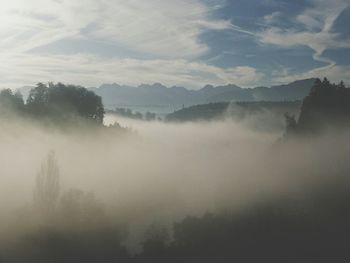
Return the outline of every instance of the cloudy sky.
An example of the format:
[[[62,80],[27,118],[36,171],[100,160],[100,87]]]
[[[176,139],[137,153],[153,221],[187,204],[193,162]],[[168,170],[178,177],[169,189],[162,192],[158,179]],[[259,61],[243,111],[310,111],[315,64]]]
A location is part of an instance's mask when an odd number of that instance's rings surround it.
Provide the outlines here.
[[[40,82],[57,81],[88,86],[98,86],[104,83],[115,83],[131,85],[159,82],[169,86],[177,85],[195,89],[208,84],[217,85],[231,83],[246,87],[284,83],[303,78],[328,76],[333,82],[343,79],[350,85],[350,0],[175,0],[0,0],[0,77],[1,81],[0,88],[15,88]]]

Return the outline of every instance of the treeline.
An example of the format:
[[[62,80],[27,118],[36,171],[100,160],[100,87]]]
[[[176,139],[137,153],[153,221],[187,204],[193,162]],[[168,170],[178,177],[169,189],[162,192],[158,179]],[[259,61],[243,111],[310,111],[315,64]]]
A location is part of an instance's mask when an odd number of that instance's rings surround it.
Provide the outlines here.
[[[115,110],[109,110],[108,113],[113,114],[132,119],[140,120],[153,121],[157,119],[157,117],[156,113],[148,112],[147,112],[144,114],[141,113],[137,111],[135,112],[128,108],[115,108]]]
[[[341,129],[350,127],[350,89],[345,87],[343,80],[338,84],[331,83],[326,77],[322,81],[319,79],[316,80],[308,96],[303,101],[300,114],[298,120],[297,120],[295,116],[287,113],[285,116],[287,125],[286,132],[286,136],[305,135],[311,135],[330,129],[340,128]]]
[[[282,119],[285,112],[289,112],[296,113],[301,105],[301,101],[282,101],[278,102],[272,101],[260,101],[258,102],[222,102],[205,104],[197,105],[186,108],[179,110],[167,115],[166,118],[167,121],[181,122],[192,121],[208,121],[230,117],[237,119],[242,119],[249,116],[259,114],[266,112],[270,112],[278,116]]]
[[[171,242],[169,236],[159,229],[153,232],[143,244],[144,251],[130,262],[140,263],[151,262],[262,262],[347,262],[350,258],[348,252],[350,210],[347,204],[350,199],[348,188],[339,186],[333,188],[325,189],[313,195],[310,192],[306,199],[301,197],[275,201],[266,201],[240,212],[233,213],[229,212],[216,214],[207,214],[201,217],[188,217],[174,224],[172,229],[173,233]],[[334,192],[338,193],[333,196]]]
[[[199,105],[191,106],[187,108],[184,108],[169,114],[166,117],[166,121],[177,122],[196,121],[203,120],[208,121],[219,118],[222,118],[227,110],[229,106],[229,102],[220,102],[216,103],[202,104]]]
[[[101,97],[81,86],[69,85],[65,85],[61,83],[56,84],[52,83],[47,84],[39,83],[30,92],[28,97],[25,102],[21,93],[17,92],[13,93],[11,89],[5,89],[0,92],[0,114],[2,117],[14,114],[24,117],[30,117],[38,119],[52,120],[56,122],[63,121],[70,121],[77,117],[90,121],[93,123],[102,124],[105,112]]]

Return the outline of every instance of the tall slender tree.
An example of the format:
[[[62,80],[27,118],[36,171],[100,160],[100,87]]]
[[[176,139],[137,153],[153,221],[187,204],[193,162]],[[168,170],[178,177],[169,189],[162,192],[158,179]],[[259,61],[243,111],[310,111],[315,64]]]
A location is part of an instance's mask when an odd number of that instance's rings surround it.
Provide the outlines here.
[[[55,157],[55,153],[51,150],[43,162],[39,171],[36,178],[36,182],[34,194],[34,203],[37,208],[45,215],[49,215],[53,213],[56,207],[60,192],[60,174],[58,165]]]

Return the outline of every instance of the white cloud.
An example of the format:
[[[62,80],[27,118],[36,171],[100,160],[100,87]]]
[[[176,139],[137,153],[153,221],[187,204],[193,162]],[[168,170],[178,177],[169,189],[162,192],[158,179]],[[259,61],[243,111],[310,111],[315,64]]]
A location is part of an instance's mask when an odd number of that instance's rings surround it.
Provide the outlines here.
[[[350,48],[350,39],[346,40],[340,40],[338,34],[331,31],[334,23],[341,13],[349,4],[347,0],[335,0],[331,1],[319,0],[309,0],[313,7],[308,8],[301,14],[296,17],[296,21],[304,27],[304,30],[290,28],[288,29],[283,29],[276,26],[271,27],[257,34],[261,42],[268,44],[272,44],[284,47],[306,46],[314,50],[314,60],[327,63],[331,66],[335,64],[333,61],[322,56],[325,50],[329,49]]]
[[[265,23],[270,24],[272,24],[279,21],[280,18],[281,20],[282,14],[282,13],[278,11],[276,11],[268,15],[265,15],[264,18]]]
[[[160,59],[150,60],[128,59],[103,59],[97,56],[80,54],[68,56],[55,55],[53,56],[23,54],[18,56],[9,58],[3,62],[0,68],[1,88],[9,87],[14,88],[24,85],[33,85],[37,81],[49,81],[70,83],[88,86],[97,86],[103,83],[109,83],[116,82],[121,84],[136,85],[153,81],[158,81],[168,86],[179,85],[191,88],[199,88],[206,84],[210,84],[223,85],[229,83],[233,83],[243,86],[254,86],[265,76],[252,67],[237,67],[224,69],[199,62],[193,62],[183,59]],[[16,73],[11,72],[16,67]]]
[[[209,18],[211,8],[204,4],[199,0],[180,0],[176,1],[166,0],[129,1],[119,0],[14,0],[2,3],[0,14],[0,35],[5,41],[0,44],[0,49],[7,48],[7,52],[22,52],[68,37],[78,37],[84,35],[88,37],[116,43],[141,52],[145,52],[164,57],[191,58],[204,54],[209,49],[206,45],[200,42],[199,37],[202,32],[207,29],[214,29],[219,30],[229,28],[230,22],[222,20],[213,20]]]
[[[273,27],[263,32],[259,33],[260,40],[264,43],[272,44],[284,47],[306,46],[310,48],[315,51],[314,58],[317,61],[329,63],[333,63],[333,62],[322,57],[325,50],[330,49],[346,48],[350,48],[350,40],[346,41],[337,39],[338,35],[334,33],[326,31],[317,32],[301,31],[297,31],[293,29],[289,29],[285,30],[279,28]]]
[[[263,76],[254,69],[249,67],[240,67],[224,69],[194,61],[209,50],[208,46],[200,41],[200,35],[207,30],[221,30],[234,27],[229,21],[208,18],[216,6],[210,7],[200,0],[149,0],[145,1],[127,0],[10,0],[0,0],[1,4],[0,15],[0,57],[1,61],[0,70],[0,77],[2,81],[2,87],[18,87],[24,85],[33,84],[38,81],[59,81],[92,86],[99,85],[106,82],[118,82],[122,84],[139,84],[143,82],[162,82],[168,85],[182,85],[196,88],[207,83],[218,84],[225,84],[232,82],[241,85],[252,85]],[[152,55],[150,60],[132,59],[103,58],[96,54],[78,53],[67,57],[64,53],[46,54],[29,52],[57,41],[77,38],[100,41],[125,48],[143,54]]]
[[[96,37],[108,39],[112,39],[126,46],[130,46],[144,52],[148,52],[166,57],[180,57],[184,58],[188,57],[192,58],[204,54],[209,48],[198,40],[200,35],[205,29],[226,29],[229,25],[228,21],[217,20],[215,21],[208,19],[210,9],[199,1],[188,1],[184,0],[176,1],[152,0],[144,1],[121,1],[117,4],[109,5],[110,1],[106,0],[102,17],[97,22],[100,28],[91,34]]]
[[[276,84],[284,83],[288,83],[297,80],[311,78],[318,78],[322,79],[322,78],[326,77],[332,81],[337,83],[341,80],[345,81],[346,84],[350,85],[350,66],[345,66],[333,65],[325,67],[318,68],[305,72],[297,74],[291,74],[290,70],[285,69],[278,72],[275,72],[273,80]]]
[[[339,16],[349,5],[349,0],[335,0],[331,1],[325,0],[308,0],[311,6],[295,17],[298,28],[292,28],[284,29],[274,25],[264,31],[257,34],[261,42],[267,44],[271,44],[287,48],[299,46],[304,46],[308,47],[314,51],[313,57],[315,61],[326,63],[327,65],[297,74],[291,73],[291,69],[283,68],[272,73],[273,83],[288,83],[299,79],[312,78],[322,78],[326,76],[331,80],[336,82],[342,79],[350,84],[350,66],[342,66],[338,65],[331,59],[324,57],[323,53],[328,49],[350,48],[350,40],[339,39],[339,35],[332,30],[334,23]],[[271,20],[276,16],[272,14],[264,19]],[[303,29],[299,29],[301,25]]]
[[[349,5],[349,0],[334,0],[330,1],[326,0],[309,0],[310,4],[312,4],[312,7],[308,8],[301,14],[297,16],[297,20],[303,24],[308,30],[312,30],[329,32],[335,21],[343,10]]]

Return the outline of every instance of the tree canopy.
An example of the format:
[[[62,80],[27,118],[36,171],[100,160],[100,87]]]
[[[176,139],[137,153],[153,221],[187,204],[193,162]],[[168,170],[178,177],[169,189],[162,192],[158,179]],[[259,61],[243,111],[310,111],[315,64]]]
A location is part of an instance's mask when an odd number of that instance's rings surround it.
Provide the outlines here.
[[[23,111],[24,107],[24,102],[23,97],[20,92],[13,93],[12,90],[8,89],[5,89],[0,92],[0,105],[1,113],[5,113],[4,112],[8,113],[12,111],[14,112],[18,112]]]
[[[2,90],[0,93],[0,108],[1,112],[12,112],[34,117],[39,118],[48,118],[68,120],[72,117],[76,116],[99,123],[103,122],[105,112],[101,97],[81,86],[67,85],[60,83],[55,84],[53,83],[46,84],[38,83],[30,92],[25,104],[22,95],[18,92],[14,93],[9,89]]]
[[[31,90],[26,104],[28,111],[38,116],[45,115],[57,116],[64,115],[75,114],[81,117],[101,122],[103,121],[105,111],[103,106],[101,97],[83,87],[71,85],[65,85],[61,83],[45,85],[46,84],[39,83],[35,88]]]
[[[298,121],[293,120],[293,116],[287,115],[287,134],[299,134],[316,133],[321,131],[325,128],[332,127],[344,127],[350,124],[350,89],[345,87],[343,80],[338,84],[332,84],[326,77],[324,80],[316,79],[316,80],[309,94],[303,101]]]

